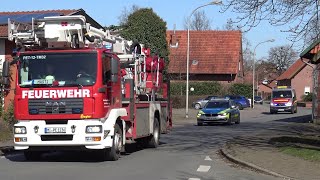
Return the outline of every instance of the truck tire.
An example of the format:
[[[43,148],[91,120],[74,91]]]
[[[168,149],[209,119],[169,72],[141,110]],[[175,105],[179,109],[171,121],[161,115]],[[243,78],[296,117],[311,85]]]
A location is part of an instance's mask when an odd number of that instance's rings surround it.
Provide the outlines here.
[[[40,160],[41,158],[42,152],[38,151],[26,151],[28,150],[24,151],[24,156],[27,161],[33,161]]]
[[[105,157],[104,156],[105,160],[115,161],[119,159],[120,158],[120,154],[123,147],[123,138],[122,131],[119,125],[115,123],[114,130],[113,144],[112,147],[110,149],[106,149],[104,153]]]
[[[151,148],[157,148],[158,144],[159,146],[160,132],[160,126],[159,121],[157,117],[154,118],[153,134],[153,136],[152,134],[150,138],[149,136],[148,147]]]

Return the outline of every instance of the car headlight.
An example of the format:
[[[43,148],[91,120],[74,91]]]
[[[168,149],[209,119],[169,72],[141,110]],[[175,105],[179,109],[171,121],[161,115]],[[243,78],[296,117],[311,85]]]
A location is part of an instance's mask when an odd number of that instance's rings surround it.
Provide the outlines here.
[[[202,110],[200,110],[197,115],[197,119],[198,118],[202,115],[205,114]]]
[[[26,134],[27,133],[26,128],[25,126],[15,126],[14,129],[14,133],[17,134]]]
[[[275,106],[275,103],[271,102],[270,103],[271,106]]]
[[[226,114],[228,113],[222,113],[218,115],[224,116],[228,115]]]
[[[289,102],[284,105],[288,106],[292,106],[292,102]]]
[[[86,129],[86,133],[102,133],[102,125],[94,125],[90,126],[87,126]]]

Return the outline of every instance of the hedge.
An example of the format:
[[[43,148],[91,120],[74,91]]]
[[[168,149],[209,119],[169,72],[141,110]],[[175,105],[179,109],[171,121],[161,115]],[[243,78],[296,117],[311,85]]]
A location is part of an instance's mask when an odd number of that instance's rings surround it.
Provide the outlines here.
[[[189,88],[194,88],[194,91],[189,91],[189,95],[214,95],[221,96],[223,87],[220,83],[216,82],[190,82],[189,84]],[[185,95],[186,93],[186,82],[173,82],[175,83],[171,83],[171,86],[170,91],[171,95]]]
[[[242,95],[248,98],[252,98],[252,85],[248,84],[239,84],[237,83],[229,85],[230,84],[221,84],[217,82],[190,82],[189,85],[190,88],[193,87],[195,91],[189,91],[189,107],[191,107],[193,102],[199,99],[204,98],[210,95],[222,96],[227,95]],[[184,82],[171,82],[171,88],[170,88],[172,104],[173,108],[184,108],[186,104],[186,83]]]

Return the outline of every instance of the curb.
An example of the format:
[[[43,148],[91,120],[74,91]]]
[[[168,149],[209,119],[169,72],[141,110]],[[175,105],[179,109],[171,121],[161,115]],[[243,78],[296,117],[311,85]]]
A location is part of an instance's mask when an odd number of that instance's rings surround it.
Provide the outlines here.
[[[294,178],[286,176],[280,174],[267,169],[261,167],[251,163],[247,162],[246,162],[235,157],[224,151],[224,148],[220,148],[220,150],[219,150],[222,155],[229,160],[234,163],[239,164],[246,167],[251,168],[257,171],[270,175],[277,177],[283,178],[284,179],[293,180]]]

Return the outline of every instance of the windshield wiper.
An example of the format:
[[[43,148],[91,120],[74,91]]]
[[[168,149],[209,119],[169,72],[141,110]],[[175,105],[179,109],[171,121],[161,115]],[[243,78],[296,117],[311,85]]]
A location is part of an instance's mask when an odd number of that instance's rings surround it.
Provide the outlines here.
[[[78,87],[80,89],[84,88],[83,87],[83,85],[78,83],[72,83],[68,84],[64,84],[64,86],[74,87]]]

